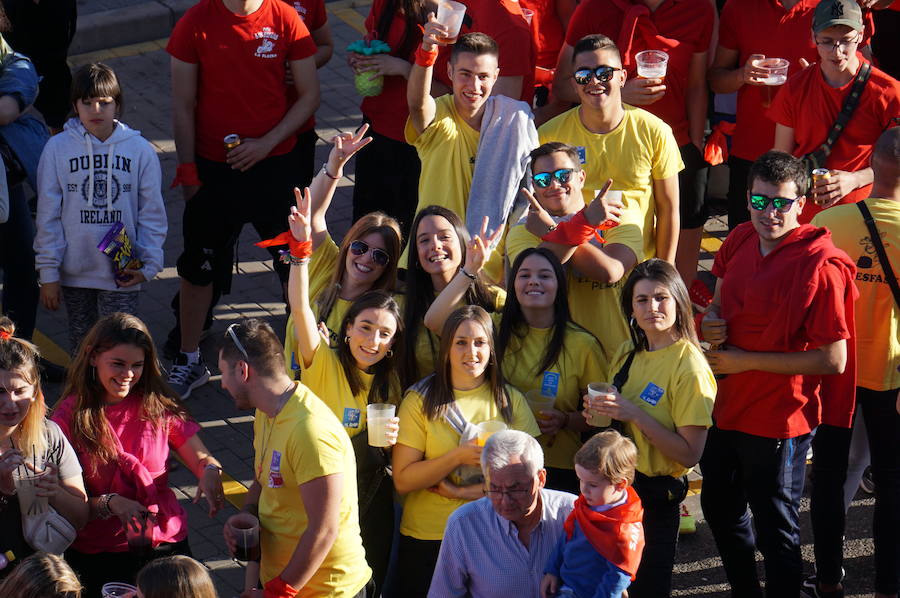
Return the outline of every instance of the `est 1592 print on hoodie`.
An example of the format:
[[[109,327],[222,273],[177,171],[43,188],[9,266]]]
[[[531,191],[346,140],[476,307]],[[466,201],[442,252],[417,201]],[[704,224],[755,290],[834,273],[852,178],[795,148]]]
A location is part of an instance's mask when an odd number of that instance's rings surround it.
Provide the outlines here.
[[[161,191],[161,171],[158,158],[151,144],[136,131],[117,121],[110,137],[103,143],[88,132],[77,118],[71,118],[65,125],[63,132],[52,137],[45,146],[38,168],[37,232],[34,243],[37,270],[42,284],[60,281],[63,286],[104,290],[137,291],[140,285],[120,289],[115,283],[111,259],[96,247],[115,222],[123,222],[133,245],[134,255],[143,262],[142,273],[149,282],[158,274],[163,264],[163,245],[167,232],[167,219]]]

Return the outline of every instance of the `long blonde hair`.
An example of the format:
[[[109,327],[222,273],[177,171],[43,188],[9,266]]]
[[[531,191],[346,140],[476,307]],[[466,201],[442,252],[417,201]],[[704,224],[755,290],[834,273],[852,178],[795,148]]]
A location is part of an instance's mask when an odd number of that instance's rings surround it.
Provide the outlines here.
[[[34,389],[34,398],[22,422],[18,424],[13,432],[13,439],[27,461],[31,460],[44,453],[47,446],[45,418],[47,409],[42,390],[38,366],[40,357],[37,347],[28,341],[14,336],[16,325],[8,318],[0,316],[0,369],[21,375]]]
[[[75,573],[63,558],[54,554],[39,552],[24,559],[0,585],[0,595],[4,598],[81,598],[83,587]]]

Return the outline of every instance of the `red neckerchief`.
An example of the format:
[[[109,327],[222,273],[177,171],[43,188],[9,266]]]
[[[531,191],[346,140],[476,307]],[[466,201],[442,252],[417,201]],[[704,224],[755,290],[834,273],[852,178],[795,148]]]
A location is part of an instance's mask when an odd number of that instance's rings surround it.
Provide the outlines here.
[[[604,512],[597,512],[592,510],[581,494],[575,502],[574,507],[564,524],[567,539],[571,540],[574,530],[574,524],[577,519],[580,528],[594,549],[612,564],[631,575],[631,580],[635,579],[644,546],[644,536],[642,524],[643,510],[640,499],[633,488],[629,486],[625,503]]]
[[[648,7],[642,3],[633,3],[628,0],[613,0],[613,4],[623,12],[623,19],[618,38],[616,41],[623,61],[623,66],[627,69],[631,67],[634,61],[633,56],[639,50],[633,50],[633,46],[642,49],[655,49],[669,52],[679,45],[678,41],[659,35],[656,27],[650,18],[651,13]]]

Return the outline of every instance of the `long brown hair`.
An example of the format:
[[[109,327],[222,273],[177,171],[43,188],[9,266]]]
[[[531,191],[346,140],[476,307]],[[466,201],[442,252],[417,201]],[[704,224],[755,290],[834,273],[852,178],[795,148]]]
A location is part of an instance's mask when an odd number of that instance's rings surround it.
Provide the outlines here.
[[[392,346],[398,346],[398,342],[402,344],[402,321],[397,304],[393,298],[387,293],[379,290],[366,292],[352,303],[345,315],[340,326],[336,351],[350,388],[351,394],[355,396],[362,390],[363,385],[355,359],[346,340],[347,336],[346,331],[361,313],[367,309],[382,309],[387,311],[395,318],[396,328]],[[395,373],[394,355],[392,351],[373,366],[374,374],[367,402],[390,402],[390,382]]]
[[[194,559],[183,555],[172,556],[153,560],[142,568],[137,575],[136,584],[144,598],[216,598],[217,594],[209,573],[207,569]]]
[[[42,552],[37,552],[23,560],[0,585],[0,596],[7,598],[81,598],[83,586],[72,569],[61,556]]]
[[[423,407],[427,419],[435,420],[443,416],[447,406],[455,400],[451,374],[450,352],[457,329],[464,321],[474,321],[484,329],[490,352],[490,356],[485,372],[494,402],[506,422],[512,422],[512,411],[501,368],[495,352],[492,320],[484,309],[475,305],[466,305],[457,309],[449,316],[442,329],[439,356],[435,373],[422,381],[421,392],[424,398]]]
[[[373,212],[360,217],[346,233],[340,245],[337,266],[327,287],[316,297],[315,302],[318,320],[326,322],[340,294],[342,280],[346,270],[346,259],[352,242],[363,238],[373,233],[379,234],[382,238],[390,260],[379,278],[374,282],[369,290],[380,290],[391,291],[396,287],[398,265],[401,245],[401,234],[399,225],[395,219],[381,212]]]
[[[667,261],[656,258],[652,258],[635,266],[623,287],[620,298],[621,305],[625,319],[629,322],[629,328],[632,340],[637,351],[650,349],[645,332],[633,320],[633,308],[632,304],[635,286],[639,281],[647,279],[658,283],[666,287],[671,294],[676,304],[676,320],[673,327],[679,339],[685,339],[692,343],[699,348],[699,344],[694,323],[692,307],[686,287],[677,270]]]
[[[28,341],[14,336],[15,332],[15,325],[8,317],[0,317],[0,369],[21,375],[26,382],[34,387],[34,399],[21,423],[15,428],[18,433],[18,446],[26,460],[42,454],[46,447],[45,418],[47,410],[38,369],[39,355],[37,347]]]
[[[421,40],[421,35],[419,31],[419,25],[424,25],[426,21],[426,12],[424,0],[387,0],[381,13],[377,19],[377,29],[373,32],[378,39],[387,43],[392,23],[396,14],[402,15],[406,24],[401,42],[392,54],[401,58],[406,59],[411,55],[415,47]]]
[[[63,397],[76,396],[75,404],[70,425],[72,443],[79,449],[95,457],[98,462],[106,463],[116,458],[116,444],[110,435],[111,430],[104,409],[105,390],[97,377],[91,359],[119,345],[131,345],[141,348],[144,353],[143,371],[133,390],[142,396],[141,418],[158,426],[164,422],[164,415],[173,415],[184,420],[188,418],[188,413],[175,398],[177,396],[162,377],[155,347],[146,325],[137,317],[124,313],[114,313],[99,320],[89,331],[80,345],[78,353],[69,369]]]

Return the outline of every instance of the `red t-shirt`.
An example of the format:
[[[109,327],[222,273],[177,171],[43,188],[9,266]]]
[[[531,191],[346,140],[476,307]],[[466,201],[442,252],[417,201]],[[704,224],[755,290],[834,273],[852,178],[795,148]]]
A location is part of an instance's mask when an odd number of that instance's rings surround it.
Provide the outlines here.
[[[721,317],[727,321],[727,344],[749,351],[794,352],[812,349],[850,337],[850,330],[845,318],[844,291],[853,281],[835,262],[847,256],[833,247],[828,230],[802,224],[765,257],[760,254],[758,236],[751,222],[745,222],[732,231],[716,255],[712,271],[721,281]],[[821,422],[820,376],[775,374],[756,370],[728,375],[719,381],[713,416],[717,427],[770,438],[790,438],[810,432]]]
[[[323,0],[282,0],[287,4],[294,8],[308,30],[312,32],[324,26],[327,22],[327,14]],[[298,135],[307,132],[315,127],[315,115],[313,114],[297,131]],[[286,86],[288,101],[288,107],[292,106],[298,98],[295,87],[291,86]]]
[[[791,78],[780,90],[767,114],[775,122],[794,129],[795,143],[793,154],[800,157],[817,149],[829,133],[853,84],[852,80],[840,88],[831,87],[825,80],[820,68],[812,66]],[[874,144],[885,130],[898,124],[894,119],[900,115],[900,83],[874,66],[849,123],[835,143],[825,164],[827,168],[852,172],[868,168]],[[838,203],[854,203],[868,197],[871,184],[849,193]],[[808,222],[822,209],[811,201],[806,203],[801,218],[801,222]]]
[[[460,33],[479,32],[487,34],[498,43],[500,76],[512,77],[523,76],[522,94],[519,99],[530,104],[534,94],[535,50],[530,28],[522,14],[520,4],[515,0],[459,0],[467,7]],[[451,46],[441,47],[433,72],[437,80],[452,88],[451,82],[447,73],[447,65],[450,55]]]
[[[690,62],[694,53],[708,52],[715,20],[712,4],[707,0],[666,0],[655,10],[648,14],[650,29],[626,27],[622,32],[627,10],[644,6],[643,2],[622,0],[587,0],[579,4],[570,22],[566,36],[566,43],[573,48],[581,38],[587,35],[601,33],[615,41],[621,52],[624,48],[631,48],[623,58],[629,78],[637,77],[634,57],[638,52],[649,49],[662,49],[670,55],[665,79],[666,93],[659,101],[647,106],[639,106],[659,117],[672,127],[678,146],[690,143],[686,104],[686,95]],[[651,38],[655,27],[655,35],[666,39],[660,40]],[[647,35],[641,34],[646,29]]]
[[[284,82],[286,61],[300,60],[312,56],[316,49],[306,27],[292,8],[280,0],[265,0],[258,10],[247,16],[236,15],[227,9],[221,0],[200,0],[177,22],[167,45],[167,51],[178,60],[199,65],[196,114],[196,153],[206,159],[225,162],[223,138],[233,132],[244,138],[259,138],[281,122],[289,107]],[[292,150],[296,139],[291,136],[274,148],[270,155],[280,155]]]
[[[407,80],[401,76],[385,76],[383,89],[380,95],[364,98],[361,105],[362,114],[371,124],[372,130],[391,139],[405,143],[404,128],[409,115],[407,99]],[[391,47],[390,55],[413,63],[415,50],[421,44],[422,34],[418,27],[408,31],[405,16],[399,12],[395,12],[386,39],[382,40]],[[377,33],[379,20],[387,4],[386,0],[375,0],[365,23],[366,31]],[[400,55],[399,51],[404,42],[405,34],[413,37],[413,43],[409,44],[410,51],[405,55]]]
[[[555,69],[557,64],[559,52],[564,42],[565,32],[556,11],[556,0],[521,0],[522,7],[533,11],[532,24],[532,36],[535,42],[536,60],[536,65],[548,69]]]

